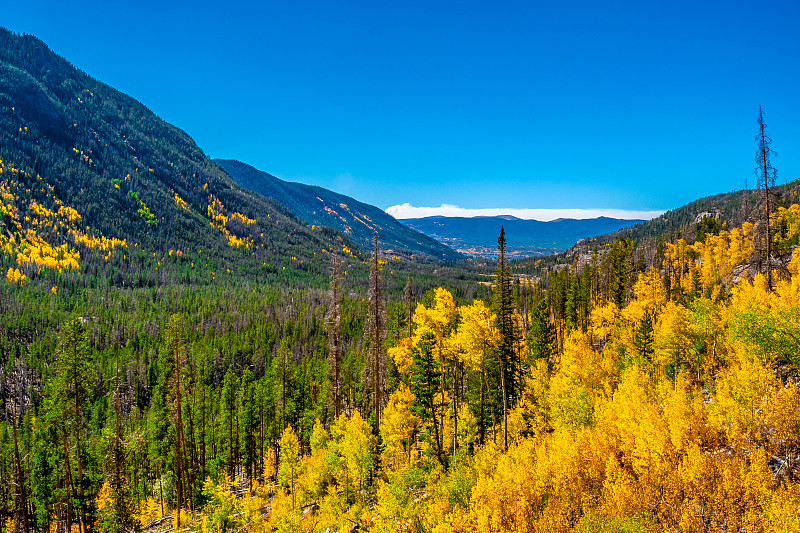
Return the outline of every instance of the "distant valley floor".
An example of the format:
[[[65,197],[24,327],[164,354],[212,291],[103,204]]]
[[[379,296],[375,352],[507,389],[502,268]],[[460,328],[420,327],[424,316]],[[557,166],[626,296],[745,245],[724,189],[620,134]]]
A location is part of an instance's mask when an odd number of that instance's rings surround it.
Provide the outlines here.
[[[448,217],[436,216],[423,218],[399,220],[405,225],[449,246],[459,252],[472,257],[490,259],[495,258],[497,253],[497,240],[501,227],[505,230],[507,244],[506,253],[509,257],[518,259],[560,253],[574,245],[577,241],[615,231],[625,227],[641,223],[641,220],[630,220],[601,217],[592,219],[559,219],[547,222],[532,220],[525,220],[510,216],[484,217]]]

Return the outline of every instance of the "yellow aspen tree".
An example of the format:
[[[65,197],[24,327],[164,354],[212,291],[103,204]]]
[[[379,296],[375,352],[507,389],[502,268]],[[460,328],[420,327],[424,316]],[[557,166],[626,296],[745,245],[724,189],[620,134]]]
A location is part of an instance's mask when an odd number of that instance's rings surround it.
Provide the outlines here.
[[[448,404],[446,397],[447,375],[455,359],[451,350],[451,344],[446,339],[451,335],[457,316],[457,310],[451,293],[440,287],[434,290],[434,304],[430,309],[421,304],[417,305],[414,315],[414,322],[416,326],[414,334],[414,345],[419,346],[425,334],[432,334],[434,341],[431,351],[440,375],[438,380],[439,394],[438,408],[433,414],[436,435],[444,435],[446,408]],[[444,448],[442,438],[437,438],[438,445]],[[455,381],[451,379],[451,385]]]
[[[410,410],[414,397],[407,385],[401,384],[390,396],[385,407],[383,419],[381,425],[381,437],[385,447],[385,453],[388,460],[387,464],[392,465],[398,456],[405,456],[405,462],[410,465],[412,456],[411,450],[414,442],[413,435],[421,419]]]
[[[615,362],[607,356],[596,351],[588,344],[585,334],[579,331],[572,331],[566,340],[559,366],[550,382],[549,403],[553,420],[563,427],[578,428],[589,424],[593,417],[595,402],[597,398],[611,394],[616,376]]]
[[[458,311],[460,319],[458,327],[452,338],[452,342],[458,358],[467,369],[480,374],[480,401],[479,408],[480,416],[479,423],[481,440],[483,440],[485,431],[484,406],[487,396],[491,404],[490,408],[493,432],[495,427],[494,414],[495,410],[487,376],[487,355],[493,352],[499,341],[499,331],[491,325],[495,324],[496,316],[486,307],[482,301],[475,300],[473,304],[459,307]]]
[[[669,300],[664,306],[654,329],[654,363],[660,372],[665,372],[674,379],[678,374],[681,368],[688,362],[690,352],[693,348],[691,333],[691,313],[685,306]]]
[[[356,411],[349,417],[345,414],[340,415],[331,428],[332,440],[329,448],[341,458],[345,479],[346,501],[348,501],[351,491],[350,486],[357,487],[360,491],[366,481],[372,474],[374,463],[373,458],[374,438],[369,423],[362,418],[360,412]]]
[[[296,509],[296,495],[295,484],[300,472],[301,463],[300,458],[299,441],[296,434],[289,424],[281,435],[279,443],[280,451],[280,460],[278,472],[278,479],[280,484],[289,488],[292,496],[292,509]]]

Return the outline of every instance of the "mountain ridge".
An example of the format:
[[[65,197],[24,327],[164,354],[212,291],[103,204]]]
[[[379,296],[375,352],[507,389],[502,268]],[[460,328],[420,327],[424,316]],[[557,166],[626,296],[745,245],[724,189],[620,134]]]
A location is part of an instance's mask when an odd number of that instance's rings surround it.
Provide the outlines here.
[[[548,221],[528,220],[504,216],[458,217],[433,216],[413,219],[402,219],[401,222],[468,255],[479,257],[492,257],[496,254],[497,239],[501,226],[506,230],[507,252],[510,257],[517,258],[546,255],[564,251],[581,239],[603,234],[642,221],[601,217],[586,219],[572,219],[564,218]]]
[[[419,259],[421,254],[437,259],[449,261],[464,259],[460,254],[420,232],[411,229],[377,207],[359,201],[346,195],[317,186],[287,181],[240,161],[225,159],[214,159],[215,163],[219,165],[240,185],[284,205],[296,216],[308,224],[328,226],[340,230],[364,250],[371,250],[373,234],[377,230],[379,244],[386,253],[405,255]]]
[[[184,130],[163,121],[142,103],[79,70],[37,38],[0,29],[0,159],[5,171],[0,179],[5,185],[0,235],[0,268],[19,268],[28,278],[41,276],[41,268],[62,246],[81,261],[66,271],[89,270],[115,283],[154,285],[166,283],[165,270],[192,280],[210,280],[233,271],[252,277],[309,277],[328,270],[323,250],[347,255],[357,247],[344,235],[328,228],[310,228],[279,203],[242,188],[204,153]],[[113,253],[98,254],[98,248],[88,245],[103,238],[126,242]],[[38,249],[35,260],[21,264],[15,258],[22,249]],[[133,260],[138,263],[137,273],[120,274]]]

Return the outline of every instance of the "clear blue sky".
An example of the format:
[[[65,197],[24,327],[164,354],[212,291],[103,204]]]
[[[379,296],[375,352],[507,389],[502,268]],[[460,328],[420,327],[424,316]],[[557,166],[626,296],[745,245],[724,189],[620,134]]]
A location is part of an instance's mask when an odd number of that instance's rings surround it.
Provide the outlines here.
[[[778,156],[773,159],[780,183],[800,177],[800,1],[540,2],[375,2],[120,1],[48,2],[29,0],[4,3],[0,25],[38,36],[77,67],[142,101],[162,118],[186,130],[211,157],[236,158],[286,179],[321,185],[383,208],[407,202],[416,206],[458,205],[463,208],[602,208],[654,210],[674,208],[702,196],[740,188],[753,178],[757,108],[762,104]]]

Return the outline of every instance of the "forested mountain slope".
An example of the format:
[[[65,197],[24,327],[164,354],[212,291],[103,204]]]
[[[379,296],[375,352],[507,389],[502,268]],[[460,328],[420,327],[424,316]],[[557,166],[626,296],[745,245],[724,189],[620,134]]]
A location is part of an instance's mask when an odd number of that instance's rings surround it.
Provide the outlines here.
[[[239,161],[218,159],[216,161],[237,183],[266,197],[273,199],[287,208],[306,224],[329,226],[340,230],[363,249],[370,249],[374,232],[378,232],[379,244],[389,255],[396,254],[411,256],[416,260],[424,260],[425,255],[435,259],[450,261],[464,259],[461,255],[425,235],[407,227],[378,208],[358,201],[352,198],[320,187],[285,181]]]
[[[705,197],[669,211],[656,218],[595,237],[581,240],[564,252],[547,257],[520,260],[515,263],[515,272],[538,276],[552,267],[558,268],[577,261],[582,265],[589,261],[595,249],[601,257],[612,248],[615,242],[621,239],[629,240],[633,244],[631,262],[641,269],[655,264],[663,251],[666,243],[675,243],[681,239],[689,243],[704,240],[706,235],[715,235],[723,230],[740,227],[745,223],[753,224],[758,232],[764,229],[764,196],[763,189],[737,191]],[[788,207],[800,199],[800,179],[770,188],[770,202],[771,210]]]
[[[29,277],[49,262],[62,261],[62,270],[76,267],[66,259],[66,253],[117,283],[150,284],[158,282],[157,268],[184,279],[213,279],[218,272],[234,271],[242,275],[271,277],[289,271],[291,276],[307,277],[328,269],[322,250],[334,250],[347,256],[354,247],[344,235],[326,228],[310,228],[280,204],[242,188],[204,154],[186,133],[158,118],[142,104],[78,70],[33,36],[18,36],[0,28],[0,156],[2,160],[3,210],[0,233],[6,253],[0,260],[1,267],[17,264]],[[32,261],[13,261],[25,249],[37,251]],[[124,267],[131,261],[137,269]]]
[[[670,233],[675,234],[679,232],[686,238],[694,240],[703,217],[715,217],[720,227],[724,224],[729,228],[738,227],[747,221],[754,223],[763,215],[763,190],[742,190],[705,197],[669,211],[656,218],[597,237],[597,243],[608,243],[619,237],[632,239],[638,243],[650,238],[668,237]],[[774,206],[788,206],[797,201],[800,190],[800,180],[796,180],[770,188],[770,203]]]

